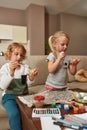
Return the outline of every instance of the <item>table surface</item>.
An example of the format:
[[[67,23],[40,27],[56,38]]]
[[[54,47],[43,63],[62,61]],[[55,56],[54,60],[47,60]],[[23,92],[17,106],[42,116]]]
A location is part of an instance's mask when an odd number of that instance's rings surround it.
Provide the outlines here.
[[[18,97],[17,96],[16,100],[18,104],[21,114],[22,124],[22,130],[42,130],[41,125],[40,119],[38,118],[32,118],[32,111],[34,107],[29,107],[20,101]],[[68,128],[60,127],[60,130],[68,130],[66,129]],[[61,110],[61,114],[64,115],[64,110]],[[47,106],[45,107],[49,107],[51,106]],[[72,113],[72,111],[69,112]],[[69,127],[68,129],[69,130]]]

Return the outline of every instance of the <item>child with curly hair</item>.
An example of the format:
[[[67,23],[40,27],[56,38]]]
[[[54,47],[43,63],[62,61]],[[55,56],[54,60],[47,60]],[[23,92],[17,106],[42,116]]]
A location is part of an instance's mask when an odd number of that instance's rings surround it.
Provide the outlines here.
[[[22,44],[18,43],[14,43],[16,42],[13,43],[9,45],[5,54],[5,56],[8,61],[8,62],[3,65],[0,70],[0,88],[4,91],[2,95],[2,103],[6,110],[8,114],[9,122],[10,126],[10,130],[22,130],[21,121],[20,112],[17,104],[15,98],[15,96],[23,95],[28,94],[28,86],[32,83],[35,78],[37,74],[37,70],[35,68],[32,74],[30,76],[29,74],[29,70],[30,70],[28,65],[23,63],[22,61],[26,58],[26,50]]]

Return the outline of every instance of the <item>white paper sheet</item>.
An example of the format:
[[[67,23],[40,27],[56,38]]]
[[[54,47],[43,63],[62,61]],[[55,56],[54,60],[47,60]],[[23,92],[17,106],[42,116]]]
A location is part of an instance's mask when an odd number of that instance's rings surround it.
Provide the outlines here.
[[[61,130],[60,126],[56,125],[53,124],[53,122],[52,117],[40,117],[41,122],[42,130]],[[84,114],[75,114],[75,116],[76,116],[83,119],[87,120],[87,113],[82,113]],[[73,129],[67,128],[65,129],[67,130],[71,130]],[[85,128],[84,130],[86,130]]]
[[[53,125],[53,121],[51,117],[41,117],[40,120],[41,118],[41,122],[42,130],[61,130],[59,126]]]
[[[87,120],[87,113],[82,113],[84,114],[75,114],[75,116],[76,116],[83,119]]]
[[[61,130],[60,126],[56,125],[53,124],[53,122],[52,117],[42,117],[40,118],[41,122],[42,130]],[[67,130],[72,130],[68,128],[67,128]]]

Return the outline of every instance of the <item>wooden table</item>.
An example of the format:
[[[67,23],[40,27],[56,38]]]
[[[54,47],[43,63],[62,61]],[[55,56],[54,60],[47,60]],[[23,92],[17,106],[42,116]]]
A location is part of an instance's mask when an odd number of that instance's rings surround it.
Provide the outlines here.
[[[41,125],[40,119],[38,118],[32,118],[32,113],[33,107],[31,107],[31,108],[26,105],[23,103],[17,98],[16,99],[16,100],[19,106],[21,114],[22,124],[22,130],[42,130]],[[67,130],[67,128],[61,127],[59,128],[62,130]],[[65,111],[61,111],[63,115],[64,112]],[[73,111],[69,112],[72,113],[72,112]],[[70,130],[71,130],[71,129],[70,128]]]
[[[41,124],[39,118],[32,118],[32,111],[33,107],[31,107],[31,108],[24,104],[17,98],[16,99],[16,100],[18,104],[21,114],[22,124],[22,130],[41,130]]]
[[[32,113],[33,107],[31,107],[31,108],[26,105],[20,101],[18,97],[16,97],[16,100],[18,104],[21,114],[22,124],[22,130],[42,130],[41,125],[40,119],[38,118],[32,118]],[[81,89],[77,89],[74,91],[81,92],[85,92],[81,90],[79,90]],[[62,130],[67,130],[67,128],[61,127],[59,128]],[[61,109],[61,114],[64,115],[65,114],[63,109],[62,111]],[[71,114],[74,112],[70,111]],[[87,107],[87,104],[85,104],[86,105]],[[48,107],[50,107],[49,105]],[[87,91],[86,92],[87,94]]]

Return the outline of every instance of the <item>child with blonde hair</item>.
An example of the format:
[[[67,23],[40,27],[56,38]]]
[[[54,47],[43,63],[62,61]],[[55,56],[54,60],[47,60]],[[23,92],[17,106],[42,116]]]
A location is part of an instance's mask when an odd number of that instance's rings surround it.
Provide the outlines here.
[[[46,81],[46,85],[45,86],[46,90],[65,90],[66,88],[67,83],[68,79],[68,76],[67,69],[69,69],[69,71],[72,75],[76,75],[75,74],[77,70],[77,64],[79,63],[80,59],[76,59],[78,58],[72,60],[71,62],[70,58],[66,55],[66,51],[67,51],[70,39],[68,34],[62,31],[57,31],[59,32],[54,33],[54,35],[50,36],[49,39],[49,45],[52,52],[47,56],[48,68],[49,74]]]
[[[20,113],[18,106],[15,99],[15,96],[23,95],[28,94],[28,86],[32,83],[35,78],[37,74],[37,70],[35,68],[32,74],[30,76],[29,74],[29,70],[30,70],[28,65],[23,63],[22,61],[26,58],[26,50],[22,44],[18,43],[14,43],[16,42],[13,43],[9,45],[5,54],[5,56],[8,61],[8,62],[3,65],[0,70],[0,87],[3,91],[4,89],[2,96],[2,103],[6,110],[8,114],[9,122],[10,126],[10,130],[22,130],[21,124],[21,120]]]

